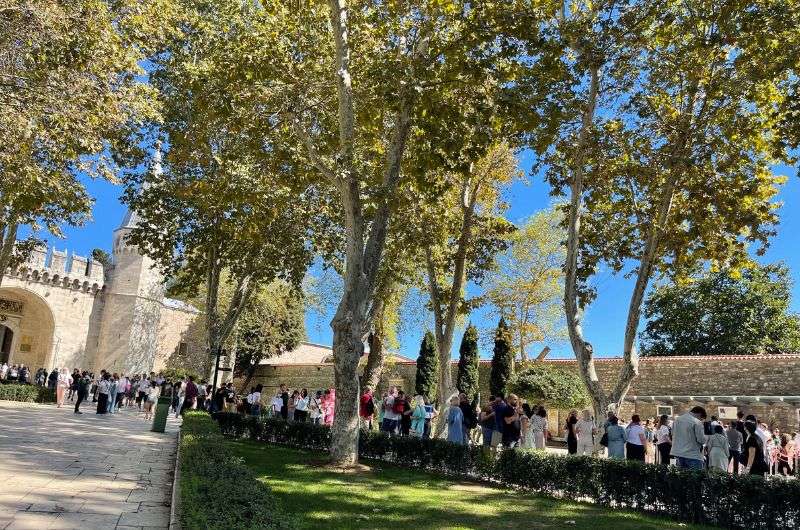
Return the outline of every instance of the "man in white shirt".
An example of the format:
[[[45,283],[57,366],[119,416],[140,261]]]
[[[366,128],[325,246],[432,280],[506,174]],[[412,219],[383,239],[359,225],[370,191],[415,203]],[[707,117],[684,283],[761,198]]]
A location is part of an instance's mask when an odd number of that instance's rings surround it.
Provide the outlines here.
[[[138,393],[136,400],[139,411],[141,411],[145,400],[150,387],[150,382],[146,374],[142,374],[142,377],[139,382],[137,387]]]
[[[591,413],[588,409],[583,411],[582,418],[577,423],[575,429],[577,437],[577,455],[592,455],[594,450],[594,443],[593,436],[596,431],[594,424],[591,418]]]

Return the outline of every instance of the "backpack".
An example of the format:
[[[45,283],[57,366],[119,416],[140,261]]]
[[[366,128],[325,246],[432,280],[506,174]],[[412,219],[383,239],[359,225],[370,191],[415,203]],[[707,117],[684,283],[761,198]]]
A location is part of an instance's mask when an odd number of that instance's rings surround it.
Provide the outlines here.
[[[401,400],[395,399],[394,404],[393,402],[392,410],[395,414],[399,414],[402,415],[404,411],[404,406],[405,402]]]

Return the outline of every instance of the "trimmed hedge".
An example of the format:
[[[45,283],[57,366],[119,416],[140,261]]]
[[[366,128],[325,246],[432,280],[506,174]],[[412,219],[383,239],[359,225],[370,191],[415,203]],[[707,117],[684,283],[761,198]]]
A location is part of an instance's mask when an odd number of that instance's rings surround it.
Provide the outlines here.
[[[486,480],[509,487],[556,497],[591,502],[604,506],[630,509],[696,523],[711,524],[732,528],[777,529],[800,528],[800,481],[685,470],[630,461],[554,455],[538,451],[520,450],[501,451],[497,456],[481,448],[458,445],[440,439],[424,440],[418,438],[389,436],[383,433],[362,431],[359,440],[359,457],[384,461],[407,467],[469,479]],[[258,419],[233,413],[215,413],[215,417],[223,434],[305,449],[328,450],[330,443],[330,427],[284,421],[279,418]]]
[[[56,400],[55,392],[49,388],[36,385],[11,383],[0,384],[0,400],[36,403],[54,403]]]
[[[270,491],[245,464],[243,459],[230,454],[229,443],[220,433],[219,428],[207,413],[200,411],[191,411],[184,415],[180,447],[180,479],[179,483],[180,505],[180,523],[183,528],[226,529],[289,529],[295,527],[278,508]]]

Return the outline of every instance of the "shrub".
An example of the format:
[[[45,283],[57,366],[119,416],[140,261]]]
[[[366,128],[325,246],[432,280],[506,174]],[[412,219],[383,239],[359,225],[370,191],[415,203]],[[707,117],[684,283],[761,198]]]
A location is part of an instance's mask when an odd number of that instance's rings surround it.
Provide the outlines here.
[[[10,383],[0,385],[0,400],[36,403],[54,403],[56,400],[55,392],[48,388],[35,385]]]
[[[537,361],[533,361],[513,375],[508,384],[508,390],[533,403],[543,404],[553,408],[566,409],[577,409],[586,406],[589,402],[589,397],[585,386],[581,378],[578,374],[553,365]]]
[[[509,330],[504,318],[501,317],[495,335],[495,342],[491,364],[489,387],[490,393],[494,395],[501,395],[505,396],[507,393],[507,383],[513,373],[513,364],[514,356],[509,343]]]
[[[425,396],[431,400],[435,400],[438,381],[439,364],[438,355],[433,334],[428,330],[424,336],[420,346],[420,350],[416,365],[415,390],[417,394]]]
[[[453,444],[444,440],[389,436],[384,433],[362,430],[359,439],[359,455],[363,458],[390,462],[400,466],[469,479],[487,479],[504,486],[562,498],[590,501],[613,508],[626,508],[693,522],[733,528],[775,529],[800,528],[800,481],[713,473],[668,468],[631,461],[554,455],[539,451],[509,450],[494,454],[481,448]],[[287,422],[280,418],[258,419],[231,413],[218,413],[214,415],[224,433],[281,445],[306,449],[328,450],[330,442],[330,427],[301,423]]]
[[[470,323],[465,330],[459,350],[459,358],[456,382],[456,386],[459,391],[467,395],[469,401],[473,400],[476,396],[478,392],[479,378],[479,366],[478,335],[477,328]]]
[[[226,529],[278,529],[294,527],[278,509],[269,489],[259,481],[241,458],[231,455],[227,446],[229,442],[220,434],[219,428],[207,413],[198,410],[185,413],[180,448],[180,476],[179,489],[181,506],[180,515],[181,526],[185,528]]]

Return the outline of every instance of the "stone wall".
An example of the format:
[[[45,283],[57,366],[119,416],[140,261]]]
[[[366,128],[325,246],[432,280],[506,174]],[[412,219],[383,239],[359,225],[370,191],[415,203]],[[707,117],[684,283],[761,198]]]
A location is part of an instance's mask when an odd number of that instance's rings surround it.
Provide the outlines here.
[[[696,405],[704,406],[712,414],[716,414],[719,406],[735,406],[785,430],[798,429],[798,413],[800,402],[791,400],[780,402],[755,401],[743,402],[730,400],[736,396],[800,396],[800,355],[781,356],[734,356],[647,358],[641,359],[639,376],[635,379],[628,395],[631,401],[625,403],[619,414],[625,419],[635,412],[644,418],[656,417],[658,405],[671,405],[674,416]],[[283,382],[291,388],[323,389],[333,385],[334,373],[332,364],[313,365],[260,365],[252,384],[262,383],[265,387],[265,394],[270,395]],[[416,370],[415,363],[394,363],[385,370],[378,391],[392,385],[413,390]],[[602,384],[608,390],[620,364],[620,359],[597,359],[596,368]],[[481,362],[479,369],[480,390],[482,399],[488,398],[489,362]],[[553,360],[544,361],[577,372],[577,363],[573,360]],[[564,411],[551,411],[551,424],[563,424]],[[696,396],[703,401],[688,399]],[[455,378],[456,366],[451,367]]]

